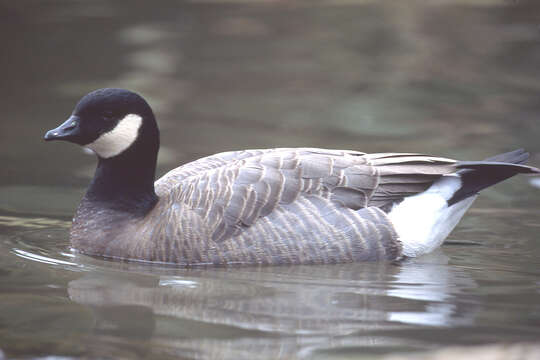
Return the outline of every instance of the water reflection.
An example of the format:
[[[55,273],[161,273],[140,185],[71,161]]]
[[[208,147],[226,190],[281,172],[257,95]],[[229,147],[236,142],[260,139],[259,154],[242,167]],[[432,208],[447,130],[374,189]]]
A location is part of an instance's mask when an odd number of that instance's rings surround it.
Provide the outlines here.
[[[202,357],[215,353],[223,354],[224,358],[233,358],[239,354],[265,351],[265,358],[287,357],[336,347],[347,346],[421,348],[428,345],[409,339],[386,335],[385,331],[405,330],[414,325],[432,325],[443,326],[471,324],[476,307],[470,306],[465,311],[451,301],[459,290],[474,287],[475,283],[465,273],[446,265],[447,257],[439,253],[423,259],[397,264],[351,264],[332,266],[315,266],[276,268],[269,267],[230,269],[199,269],[183,270],[132,264],[110,264],[117,271],[93,271],[69,282],[68,291],[71,299],[81,304],[91,306],[97,318],[96,331],[106,334],[125,334],[126,328],[132,328],[136,335],[153,342],[167,342],[168,346],[198,354]],[[133,322],[139,323],[138,330],[133,329]]]
[[[402,266],[400,271],[395,277],[395,281],[388,290],[387,295],[404,299],[420,300],[428,303],[422,311],[393,311],[389,313],[389,320],[419,325],[442,326],[471,325],[474,321],[475,306],[471,306],[464,312],[453,303],[457,295],[465,289],[477,287],[475,281],[464,271],[459,268],[449,268],[448,263],[449,258],[443,254],[440,249],[436,253],[421,259],[411,259],[406,266]]]

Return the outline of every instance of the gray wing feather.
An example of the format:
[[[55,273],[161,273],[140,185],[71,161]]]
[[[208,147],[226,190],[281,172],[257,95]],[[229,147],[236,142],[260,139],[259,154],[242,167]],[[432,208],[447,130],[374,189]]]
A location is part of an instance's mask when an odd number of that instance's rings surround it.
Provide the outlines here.
[[[171,171],[156,183],[156,190],[159,196],[172,192],[176,195],[171,200],[185,203],[207,221],[213,240],[220,242],[240,233],[281,206],[295,202],[301,197],[317,197],[324,204],[337,204],[337,208],[358,210],[369,206],[384,207],[407,196],[423,191],[436,179],[443,174],[455,171],[455,160],[416,154],[398,154],[392,153],[366,154],[350,150],[289,149],[250,150],[217,154],[185,165]],[[320,219],[326,215],[323,211],[317,215]]]

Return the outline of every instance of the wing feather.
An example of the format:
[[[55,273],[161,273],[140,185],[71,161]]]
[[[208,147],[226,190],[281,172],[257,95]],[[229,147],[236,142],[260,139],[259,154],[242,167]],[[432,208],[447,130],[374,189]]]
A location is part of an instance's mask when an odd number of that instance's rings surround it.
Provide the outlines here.
[[[406,197],[423,191],[442,175],[455,171],[456,161],[449,159],[418,154],[383,153],[377,154],[366,154],[354,151],[305,148],[287,149],[250,150],[217,154],[185,165],[171,171],[155,183],[158,196],[174,195],[173,201],[186,203],[207,221],[212,238],[217,241],[222,241],[250,226],[282,205],[294,203],[299,197],[314,196],[321,199],[321,204],[329,203],[354,210],[370,207],[384,208]],[[325,216],[322,210],[320,216]]]

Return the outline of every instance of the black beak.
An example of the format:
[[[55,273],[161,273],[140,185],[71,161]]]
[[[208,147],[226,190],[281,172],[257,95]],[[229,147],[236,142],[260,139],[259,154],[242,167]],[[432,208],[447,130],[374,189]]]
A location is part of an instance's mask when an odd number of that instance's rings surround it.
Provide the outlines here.
[[[50,130],[45,134],[44,139],[46,141],[59,140],[74,141],[80,134],[80,128],[79,124],[80,120],[78,116],[72,115],[69,119],[55,129]]]

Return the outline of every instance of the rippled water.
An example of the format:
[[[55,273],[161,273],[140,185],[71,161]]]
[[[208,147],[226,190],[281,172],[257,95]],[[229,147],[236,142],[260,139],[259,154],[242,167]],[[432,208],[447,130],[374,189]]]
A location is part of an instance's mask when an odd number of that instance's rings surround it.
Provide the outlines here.
[[[61,355],[68,358],[237,359],[344,359],[379,358],[435,350],[447,346],[515,344],[523,357],[540,355],[540,274],[540,190],[537,178],[517,178],[484,192],[442,249],[426,256],[397,263],[365,263],[325,266],[184,269],[111,261],[71,253],[68,236],[70,218],[91,176],[96,161],[71,144],[44,144],[40,136],[68,116],[79,97],[94,88],[108,86],[126,87],[142,93],[154,107],[162,132],[159,173],[192,159],[229,149],[286,146],[313,146],[378,151],[414,151],[474,160],[522,146],[531,152],[531,163],[540,166],[540,103],[538,3],[531,1],[438,1],[428,5],[414,1],[357,1],[301,2],[188,2],[66,1],[17,2],[0,4],[3,78],[2,96],[0,198],[0,357],[27,358]],[[500,354],[508,348],[490,348]]]

